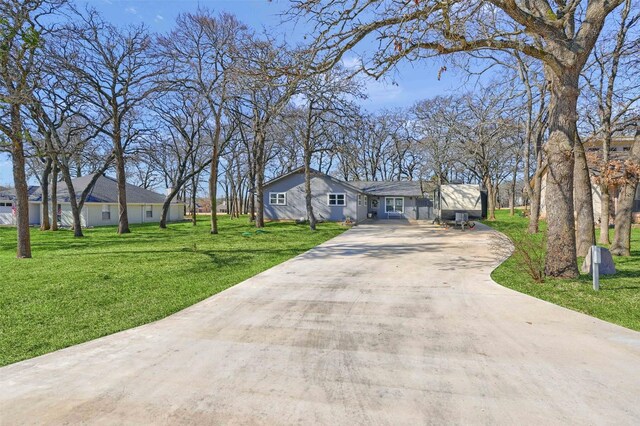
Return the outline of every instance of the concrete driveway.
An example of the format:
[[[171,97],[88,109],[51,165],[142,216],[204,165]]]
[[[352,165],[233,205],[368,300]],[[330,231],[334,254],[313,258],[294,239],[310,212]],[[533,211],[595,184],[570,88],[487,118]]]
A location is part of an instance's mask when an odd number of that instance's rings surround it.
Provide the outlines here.
[[[166,319],[0,369],[0,423],[4,425],[43,423],[144,424],[527,424],[638,424],[640,420],[640,334],[503,288],[490,280],[489,273],[499,263],[491,248],[493,233],[484,229],[463,232],[441,230],[428,226],[409,226],[391,223],[360,226],[308,252]]]

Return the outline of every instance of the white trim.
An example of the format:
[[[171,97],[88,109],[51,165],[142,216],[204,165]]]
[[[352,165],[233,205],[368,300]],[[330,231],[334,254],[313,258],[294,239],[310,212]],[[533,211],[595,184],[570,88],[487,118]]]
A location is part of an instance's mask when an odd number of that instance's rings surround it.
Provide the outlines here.
[[[346,206],[346,193],[328,193],[327,196],[327,205],[331,207],[342,207]],[[330,203],[330,198],[332,195],[336,196],[335,200],[336,200],[336,203],[338,202],[338,198],[337,196],[342,195],[343,199],[343,203],[341,204],[333,204]]]
[[[385,199],[384,210],[387,215],[388,219],[391,215],[404,215],[405,211],[405,197],[385,197]],[[395,210],[395,200],[396,200],[401,198],[402,202],[402,211],[399,212]],[[394,200],[393,205],[394,210],[392,211],[388,211],[387,208],[388,204],[387,203],[388,198]]]
[[[287,205],[287,193],[285,192],[269,192],[269,205],[273,205],[280,206]],[[272,194],[276,195],[276,201],[274,204],[272,201]],[[284,197],[284,202],[280,203],[280,199],[279,195],[283,195]]]

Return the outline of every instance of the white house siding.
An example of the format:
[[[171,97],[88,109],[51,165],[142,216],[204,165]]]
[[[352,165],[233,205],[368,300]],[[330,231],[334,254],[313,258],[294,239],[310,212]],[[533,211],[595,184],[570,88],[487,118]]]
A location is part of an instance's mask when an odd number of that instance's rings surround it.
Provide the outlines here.
[[[591,185],[592,195],[592,202],[593,206],[594,220],[596,223],[600,223],[601,213],[602,198],[599,185],[593,184]],[[544,174],[541,180],[541,191],[540,214],[540,218],[546,218],[546,190],[547,176],[548,175]]]
[[[6,200],[2,200],[1,203],[12,203],[12,206],[0,206],[0,225],[15,225],[16,221],[13,211],[13,206],[15,205],[15,201]],[[40,212],[39,203],[33,202],[29,202],[29,225],[40,225]]]
[[[31,202],[29,204],[29,223],[32,225],[39,225],[41,222],[41,217],[40,212],[39,203]]]
[[[441,217],[446,220],[454,220],[456,211],[468,212],[470,218],[478,218],[482,217],[482,202],[481,193],[479,185],[471,184],[446,184],[441,186]]]
[[[83,227],[108,226],[118,224],[119,212],[119,208],[117,203],[85,203],[81,212],[81,223]],[[153,223],[159,223],[161,216],[162,204],[128,204],[128,218],[130,224]],[[70,203],[60,203],[62,211],[61,218],[61,226],[69,227],[73,225],[73,219]],[[183,204],[172,204],[169,209],[167,220],[170,222],[183,220]],[[102,217],[103,205],[108,205],[110,210],[110,218],[104,221]],[[147,218],[145,212],[145,206],[152,206],[153,218]]]
[[[0,206],[0,225],[12,225],[16,222],[13,213],[13,202],[9,200],[2,200],[1,203],[5,204],[12,203],[12,206],[3,206],[5,205]]]

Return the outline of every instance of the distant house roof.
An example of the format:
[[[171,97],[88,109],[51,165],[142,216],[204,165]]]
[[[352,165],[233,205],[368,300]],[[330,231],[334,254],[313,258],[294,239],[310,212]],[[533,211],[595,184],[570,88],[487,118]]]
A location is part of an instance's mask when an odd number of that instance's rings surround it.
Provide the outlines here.
[[[116,180],[106,176],[102,175],[97,178],[96,183],[87,197],[86,202],[91,203],[118,203],[118,189]],[[164,202],[165,197],[155,192],[126,183],[127,203],[140,204],[159,204]],[[72,179],[74,189],[76,193],[76,197],[79,198],[94,176],[94,174],[88,175]],[[64,182],[58,182],[57,191],[57,200],[64,202],[69,202],[69,194],[67,186]],[[30,199],[36,201],[41,201],[42,197],[42,191],[39,187]]]
[[[16,198],[15,188],[0,187],[0,200],[15,200]],[[40,188],[37,186],[28,186],[28,191],[29,199],[31,200],[33,196],[33,194]]]
[[[375,196],[390,196],[394,195],[401,196],[412,196],[419,197],[423,195],[424,193],[433,191],[435,189],[435,185],[431,182],[409,181],[350,181],[349,184],[357,188],[367,194]]]

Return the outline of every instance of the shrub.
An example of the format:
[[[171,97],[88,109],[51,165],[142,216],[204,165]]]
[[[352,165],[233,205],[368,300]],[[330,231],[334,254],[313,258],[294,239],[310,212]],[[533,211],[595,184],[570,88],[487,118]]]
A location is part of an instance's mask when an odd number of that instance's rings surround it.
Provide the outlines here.
[[[540,232],[537,234],[530,234],[523,229],[519,229],[510,232],[510,238],[503,235],[500,237],[502,249],[513,250],[512,257],[513,261],[533,279],[537,283],[543,283],[545,278],[546,232]]]

